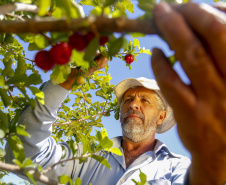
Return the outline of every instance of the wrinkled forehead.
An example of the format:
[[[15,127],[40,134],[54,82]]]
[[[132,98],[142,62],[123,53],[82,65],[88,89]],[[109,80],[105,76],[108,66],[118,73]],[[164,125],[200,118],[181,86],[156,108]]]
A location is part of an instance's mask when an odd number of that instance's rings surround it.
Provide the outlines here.
[[[153,90],[151,90],[146,88],[142,86],[134,86],[136,87],[132,87],[127,90],[124,94],[122,98],[123,99],[126,97],[131,96],[136,96],[134,95],[142,96],[140,95],[145,96],[150,98],[155,97],[153,96],[157,93]]]

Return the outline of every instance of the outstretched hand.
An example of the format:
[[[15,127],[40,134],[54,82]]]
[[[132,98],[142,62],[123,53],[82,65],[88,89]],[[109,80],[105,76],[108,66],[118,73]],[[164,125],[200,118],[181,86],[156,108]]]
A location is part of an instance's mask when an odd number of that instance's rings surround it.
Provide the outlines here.
[[[78,70],[77,68],[73,68],[72,67],[71,72],[68,76],[67,80],[60,84],[59,85],[68,90],[69,90],[73,87],[72,86],[75,81],[78,74]],[[95,60],[97,62],[98,68],[94,67],[91,67],[88,72],[89,73],[83,74],[87,76],[88,76],[92,74],[95,71],[101,69],[105,67],[108,61],[108,60],[105,56],[101,55],[98,54]]]
[[[209,185],[223,185],[226,181],[226,86],[226,14],[208,5],[200,5],[192,3],[170,6],[165,3],[161,3],[154,9],[154,17],[157,27],[164,36],[170,46],[175,52],[175,56],[180,62],[185,72],[190,80],[190,85],[184,83],[170,65],[167,59],[161,50],[157,49],[153,49],[152,63],[152,67],[156,78],[164,96],[173,109],[177,125],[179,135],[184,145],[190,152],[192,156],[192,163],[190,169],[190,181],[192,185],[198,185],[202,184]]]

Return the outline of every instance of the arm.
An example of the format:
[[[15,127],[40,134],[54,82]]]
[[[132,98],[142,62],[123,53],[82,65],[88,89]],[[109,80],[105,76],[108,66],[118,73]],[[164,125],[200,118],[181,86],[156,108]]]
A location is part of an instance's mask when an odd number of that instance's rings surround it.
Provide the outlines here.
[[[225,50],[226,46],[226,17],[224,13],[207,5],[201,5],[190,3],[178,6],[169,6],[163,2],[154,9],[154,15],[157,26],[167,40],[170,46],[175,52],[175,56],[180,62],[185,72],[188,76],[190,80],[190,84],[186,85],[168,63],[167,59],[159,49],[153,49],[152,66],[153,70],[162,92],[174,111],[175,118],[178,124],[178,133],[185,147],[190,151],[192,158],[192,163],[189,169],[189,179],[191,185],[198,185],[202,184],[209,185],[223,185],[226,181],[226,110],[226,54]]]
[[[19,119],[19,124],[23,124],[26,126],[26,130],[31,136],[30,138],[26,137],[20,136],[20,138],[24,146],[26,157],[30,156],[34,162],[40,164],[45,168],[46,168],[60,161],[62,156],[62,145],[57,144],[55,140],[51,137],[52,129],[52,123],[56,120],[57,114],[57,110],[68,93],[73,83],[74,83],[77,72],[75,69],[72,69],[71,73],[68,78],[65,82],[59,85],[53,85],[51,81],[46,82],[42,88],[45,95],[45,105],[42,105],[40,102],[36,101],[36,105],[35,109],[28,107],[24,109]],[[60,175],[64,174],[70,176],[72,168],[73,162],[68,162],[71,163],[63,166],[62,165],[58,165],[54,172],[49,174],[53,179]],[[7,152],[6,158],[6,162],[11,162],[14,157],[12,152],[9,146],[7,144],[6,148]],[[100,69],[105,66],[108,61],[105,57],[100,57],[97,62]],[[67,159],[72,157],[70,150],[66,145],[64,145],[67,153],[63,159]],[[92,72],[98,68],[91,68]]]

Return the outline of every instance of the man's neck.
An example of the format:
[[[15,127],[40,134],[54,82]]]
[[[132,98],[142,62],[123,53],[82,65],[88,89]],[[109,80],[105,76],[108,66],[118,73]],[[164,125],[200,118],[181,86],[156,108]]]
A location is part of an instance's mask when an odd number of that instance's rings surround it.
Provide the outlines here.
[[[123,136],[122,145],[122,146],[124,153],[126,165],[127,168],[131,165],[133,161],[137,159],[137,158],[143,154],[148,151],[153,151],[155,146],[156,141],[155,138],[150,138],[143,141],[137,142],[133,142],[127,138]]]

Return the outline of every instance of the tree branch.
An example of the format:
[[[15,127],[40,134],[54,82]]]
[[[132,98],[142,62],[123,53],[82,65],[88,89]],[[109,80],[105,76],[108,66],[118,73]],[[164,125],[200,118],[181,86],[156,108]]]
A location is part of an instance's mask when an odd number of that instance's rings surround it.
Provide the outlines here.
[[[27,173],[29,173],[34,176],[34,179],[45,184],[50,185],[62,185],[58,183],[58,182],[48,178],[48,177],[44,175],[39,172],[35,172],[37,171],[35,169],[31,169],[27,171],[29,172]],[[18,175],[25,175],[22,170],[18,166],[10,164],[0,162],[0,169],[2,170],[11,172]]]
[[[98,32],[138,32],[146,34],[154,34],[159,33],[155,25],[154,21],[150,19],[138,20],[129,19],[121,17],[119,18],[110,18],[102,17],[90,16],[86,18],[73,19],[70,21],[66,19],[56,19],[48,17],[40,17],[36,19],[21,21],[16,21],[4,20],[0,22],[0,33],[37,33],[59,31],[74,31],[85,30],[89,31],[92,30],[91,27],[95,26]]]

